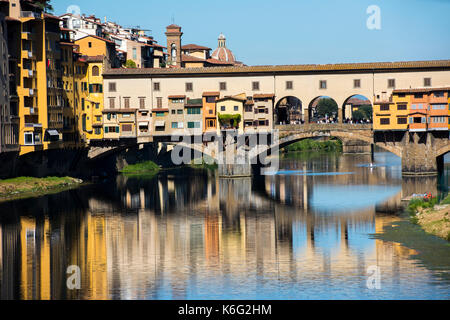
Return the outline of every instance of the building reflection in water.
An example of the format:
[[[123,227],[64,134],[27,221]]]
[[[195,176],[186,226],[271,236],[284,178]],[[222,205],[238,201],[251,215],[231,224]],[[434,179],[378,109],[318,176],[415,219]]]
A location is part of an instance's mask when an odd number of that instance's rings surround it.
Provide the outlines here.
[[[367,235],[379,232],[399,219],[395,214],[400,210],[401,199],[407,195],[427,191],[437,186],[437,178],[410,178],[402,180],[393,168],[381,167],[374,173],[354,162],[333,158],[313,164],[284,161],[286,169],[297,173],[246,179],[222,179],[207,175],[165,176],[151,180],[117,177],[116,182],[41,198],[2,204],[0,210],[9,213],[0,218],[0,245],[1,299],[144,299],[227,298],[297,298],[302,290],[310,292],[321,287],[325,298],[330,285],[352,288],[347,297],[365,298],[366,271],[368,266],[377,265],[382,268],[384,285],[408,284],[408,275],[429,278],[431,273],[411,258],[416,252],[398,244],[372,239]],[[357,210],[330,211],[314,205],[315,192],[321,192],[317,186],[390,186],[392,193]],[[66,269],[70,264],[81,267],[81,290],[68,290]],[[313,172],[349,172],[345,175],[322,175],[304,174]]]

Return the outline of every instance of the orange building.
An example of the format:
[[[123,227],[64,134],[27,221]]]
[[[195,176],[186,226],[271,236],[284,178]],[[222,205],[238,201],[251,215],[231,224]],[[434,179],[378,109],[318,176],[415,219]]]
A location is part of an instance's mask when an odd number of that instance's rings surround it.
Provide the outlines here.
[[[417,89],[415,90],[404,90],[410,95],[409,118],[409,131],[414,132],[427,131],[428,127],[428,112],[429,106],[428,95],[429,89]]]
[[[203,108],[203,131],[206,132],[210,131],[214,133],[217,129],[217,124],[216,105],[216,101],[220,96],[220,92],[204,92],[202,96]]]
[[[428,97],[429,101],[429,112],[428,130],[432,130],[434,131],[438,130],[440,131],[449,129],[449,106],[448,102],[449,96],[449,92],[450,88],[443,88],[439,89],[431,89]]]

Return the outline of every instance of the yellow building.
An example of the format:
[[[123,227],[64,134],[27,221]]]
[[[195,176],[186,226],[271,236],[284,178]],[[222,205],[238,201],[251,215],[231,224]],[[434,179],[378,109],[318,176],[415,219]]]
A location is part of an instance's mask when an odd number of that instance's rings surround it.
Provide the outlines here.
[[[102,56],[106,57],[106,62],[112,67],[120,67],[117,57],[116,52],[115,43],[112,41],[92,35],[89,35],[85,37],[77,40],[76,39],[75,44],[79,46],[79,52],[87,56]]]
[[[407,130],[407,116],[408,114],[407,99],[401,95],[399,97],[398,94],[395,98],[391,97],[387,99],[375,101],[373,107],[373,129],[381,131],[386,130]]]
[[[244,104],[247,99],[244,93],[235,96],[225,97],[221,99],[216,100],[217,122],[220,125],[217,130],[226,129],[238,129],[239,134],[242,134],[244,129],[243,122],[243,116]]]
[[[104,57],[101,55],[99,56],[91,56],[83,57],[83,60],[86,61],[86,66],[82,66],[80,62],[80,68],[86,67],[85,68],[86,73],[82,72],[77,79],[79,83],[79,92],[80,106],[77,110],[79,130],[81,135],[81,139],[84,143],[88,143],[92,140],[99,140],[103,139],[103,79],[102,75],[104,66],[103,61]]]

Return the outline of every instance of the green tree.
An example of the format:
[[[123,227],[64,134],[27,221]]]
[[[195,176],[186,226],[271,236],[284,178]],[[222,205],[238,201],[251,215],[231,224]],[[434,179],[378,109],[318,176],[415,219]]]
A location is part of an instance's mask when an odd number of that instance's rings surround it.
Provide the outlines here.
[[[137,67],[135,62],[132,60],[127,60],[125,64],[125,67],[128,68],[135,68]]]
[[[372,120],[373,113],[373,109],[371,105],[364,105],[362,106],[361,106],[357,109],[360,111],[364,114],[364,119],[367,119]]]
[[[357,121],[364,120],[362,119],[367,119],[365,113],[358,109],[354,111],[353,110],[352,118],[356,120]]]
[[[320,117],[325,117],[327,114],[329,118],[338,112],[338,106],[336,102],[332,99],[330,98],[323,98],[319,100],[317,107],[317,116]]]
[[[35,1],[35,4],[39,6],[44,12],[49,13],[55,11],[50,3],[51,0],[42,0],[40,1]]]

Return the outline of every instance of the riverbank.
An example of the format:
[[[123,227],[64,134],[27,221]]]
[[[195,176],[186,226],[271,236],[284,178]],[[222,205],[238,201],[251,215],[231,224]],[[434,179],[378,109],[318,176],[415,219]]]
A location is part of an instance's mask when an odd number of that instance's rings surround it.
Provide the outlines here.
[[[126,166],[121,170],[119,172],[126,175],[154,175],[158,174],[161,169],[155,162],[151,161],[145,161],[143,162],[142,162]]]
[[[290,152],[313,151],[342,151],[342,142],[339,140],[333,140],[319,141],[312,139],[306,139],[299,141],[288,146],[282,149],[282,152],[286,153]]]
[[[4,201],[20,199],[40,196],[48,194],[55,193],[74,188],[79,186],[83,181],[79,179],[68,177],[48,177],[44,178],[26,177],[11,178],[13,179],[0,180],[0,202]]]
[[[407,209],[411,216],[412,222],[417,224],[422,227],[425,232],[435,235],[448,241],[450,241],[450,194],[438,204],[436,200],[425,201],[421,199],[414,199],[410,201]]]

